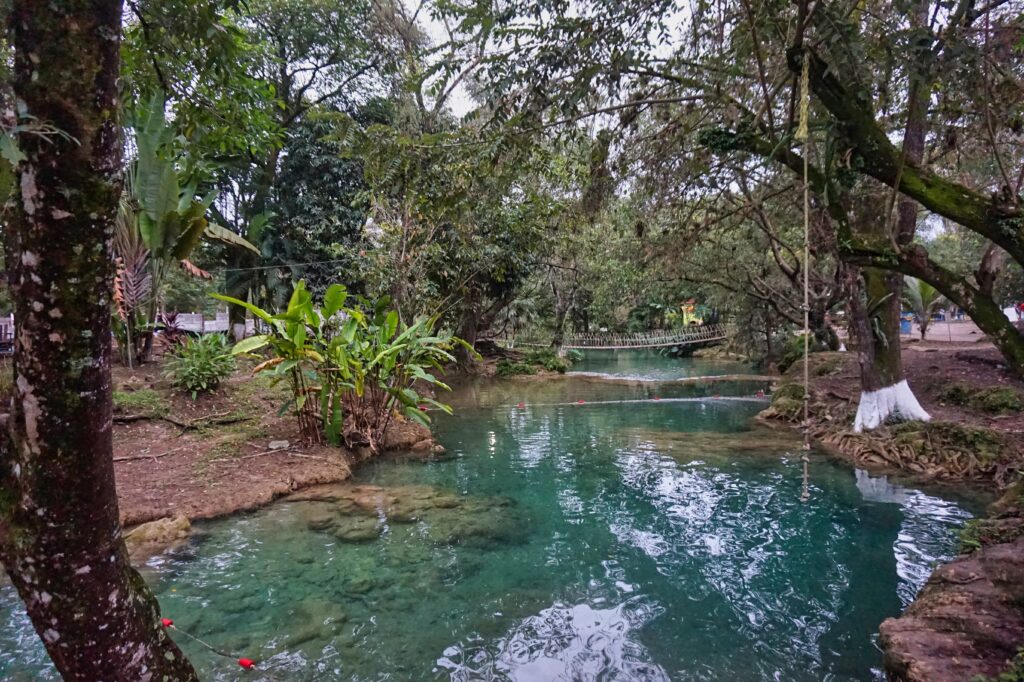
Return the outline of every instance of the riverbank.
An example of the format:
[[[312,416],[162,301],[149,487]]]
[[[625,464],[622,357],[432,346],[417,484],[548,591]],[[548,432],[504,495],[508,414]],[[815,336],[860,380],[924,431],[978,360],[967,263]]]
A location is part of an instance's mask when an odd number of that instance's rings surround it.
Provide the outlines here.
[[[241,368],[213,393],[200,395],[195,399],[172,389],[163,377],[159,362],[134,370],[115,368],[113,375],[114,397],[114,461],[121,521],[126,528],[161,519],[208,519],[260,507],[282,496],[310,486],[342,481],[350,477],[353,467],[369,455],[323,445],[310,446],[303,443],[295,420],[290,413],[278,414],[287,397],[284,385],[273,386],[264,378],[250,378],[247,369]],[[386,450],[390,452],[406,451],[428,456],[437,448],[428,428],[399,419],[388,431]],[[182,525],[180,521],[167,527],[172,534]]]
[[[996,350],[988,345],[914,344],[903,346],[903,364],[909,384],[932,421],[887,426],[869,433],[853,434],[852,426],[859,396],[859,372],[856,353],[820,353],[811,357],[810,413],[812,438],[862,468],[905,476],[915,480],[980,485],[994,492],[1004,490],[1002,498],[990,507],[988,517],[970,522],[961,537],[962,556],[936,569],[917,598],[901,617],[888,619],[879,627],[887,671],[892,679],[910,682],[959,682],[980,675],[993,677],[1008,668],[1024,641],[1024,612],[1021,608],[1024,580],[1024,499],[1020,483],[1024,469],[1024,382],[1007,372]],[[770,407],[760,418],[798,425],[802,411],[801,367],[798,362],[783,378]]]

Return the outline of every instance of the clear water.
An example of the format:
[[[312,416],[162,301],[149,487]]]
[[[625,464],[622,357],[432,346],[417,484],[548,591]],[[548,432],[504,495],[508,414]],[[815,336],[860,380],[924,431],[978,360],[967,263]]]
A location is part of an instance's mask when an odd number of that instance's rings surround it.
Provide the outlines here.
[[[882,619],[900,613],[935,565],[955,551],[954,531],[971,515],[972,504],[880,480],[816,455],[811,464],[812,500],[801,504],[798,445],[789,434],[752,426],[749,420],[764,404],[751,398],[756,386],[737,386],[734,399],[691,387],[605,382],[572,377],[555,381],[479,382],[456,393],[457,416],[439,421],[437,432],[453,457],[441,462],[381,461],[360,468],[355,485],[332,488],[327,500],[278,503],[255,513],[203,524],[189,546],[151,560],[144,571],[164,610],[182,629],[230,652],[261,660],[262,673],[247,672],[176,635],[206,680],[868,680],[877,678],[880,656],[872,640]],[[55,678],[10,587],[0,588],[0,678],[19,680]],[[715,372],[723,367],[649,356],[651,375]],[[628,372],[644,371],[632,358]]]
[[[669,381],[682,378],[739,374],[753,374],[750,365],[741,362],[721,361],[705,361],[689,358],[673,359],[656,349],[642,350],[600,350],[586,351],[581,361],[576,362],[571,371],[576,373],[643,381]]]

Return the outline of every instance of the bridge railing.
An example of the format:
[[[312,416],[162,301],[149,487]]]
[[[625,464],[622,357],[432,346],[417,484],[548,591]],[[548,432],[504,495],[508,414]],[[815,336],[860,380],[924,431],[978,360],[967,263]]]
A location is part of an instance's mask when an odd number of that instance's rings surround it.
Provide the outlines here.
[[[630,348],[681,345],[721,339],[726,337],[724,325],[704,325],[688,327],[683,330],[641,332],[624,334],[596,333],[570,334],[565,339],[564,346],[570,348],[604,348],[615,347]]]

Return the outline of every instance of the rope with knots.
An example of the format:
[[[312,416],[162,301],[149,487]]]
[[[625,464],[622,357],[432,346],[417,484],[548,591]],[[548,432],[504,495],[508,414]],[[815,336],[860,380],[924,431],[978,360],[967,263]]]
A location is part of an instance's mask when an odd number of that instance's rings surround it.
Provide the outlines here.
[[[809,480],[810,427],[809,410],[809,362],[810,340],[809,315],[810,308],[809,287],[810,254],[809,239],[810,206],[809,171],[809,106],[810,102],[809,81],[809,59],[806,51],[803,57],[800,87],[800,101],[799,124],[795,137],[803,143],[803,190],[804,246],[803,281],[803,340],[804,344],[803,365],[803,415],[802,422],[803,442],[802,465],[803,471],[801,501],[806,502],[810,499]]]

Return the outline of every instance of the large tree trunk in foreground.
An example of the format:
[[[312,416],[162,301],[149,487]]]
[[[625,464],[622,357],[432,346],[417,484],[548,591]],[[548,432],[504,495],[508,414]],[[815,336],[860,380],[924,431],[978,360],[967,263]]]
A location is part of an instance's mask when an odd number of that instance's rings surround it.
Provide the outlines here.
[[[157,602],[129,562],[119,523],[112,458],[111,353],[110,306],[113,273],[110,244],[119,191],[121,148],[117,103],[121,22],[121,0],[69,0],[61,3],[15,0],[11,17],[16,57],[14,90],[21,106],[21,123],[54,125],[63,135],[20,134],[18,143],[26,158],[18,168],[18,193],[9,223],[7,254],[16,319],[15,391],[8,433],[0,458],[0,557],[55,665],[65,680],[197,680],[194,670],[161,626]]]
[[[920,405],[910,388],[903,374],[899,330],[901,305],[900,292],[901,278],[899,274],[872,268],[863,268],[861,272],[862,286],[853,283],[850,301],[852,332],[857,343],[861,370],[861,394],[854,426],[856,432],[877,428],[889,420],[929,420],[930,416]]]

